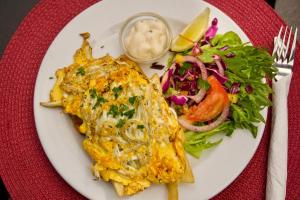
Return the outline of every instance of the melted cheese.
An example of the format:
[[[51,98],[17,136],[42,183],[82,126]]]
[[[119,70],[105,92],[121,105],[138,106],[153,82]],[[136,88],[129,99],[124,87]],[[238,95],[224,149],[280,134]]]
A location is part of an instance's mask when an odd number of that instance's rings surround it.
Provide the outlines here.
[[[83,147],[94,161],[92,169],[96,177],[100,177],[105,181],[111,181],[116,182],[124,187],[124,194],[131,195],[148,187],[153,183],[169,183],[178,181],[183,176],[186,166],[180,133],[181,129],[174,114],[169,108],[162,95],[158,75],[148,79],[137,65],[123,56],[117,59],[107,56],[98,59],[94,59],[87,41],[88,35],[83,34],[84,40],[82,47],[75,54],[73,64],[63,69],[59,69],[56,74],[57,80],[51,93],[51,101],[61,101],[65,113],[75,116],[80,119],[79,131],[85,135]]]

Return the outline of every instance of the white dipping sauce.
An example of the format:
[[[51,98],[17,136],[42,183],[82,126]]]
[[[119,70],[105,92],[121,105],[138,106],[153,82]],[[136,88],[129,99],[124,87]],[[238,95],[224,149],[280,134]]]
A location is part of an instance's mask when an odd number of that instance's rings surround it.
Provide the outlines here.
[[[130,55],[136,58],[145,59],[150,59],[155,57],[162,53],[165,49],[167,44],[167,28],[163,22],[157,19],[144,19],[139,21],[138,21],[132,26],[127,35],[125,39],[125,45]]]

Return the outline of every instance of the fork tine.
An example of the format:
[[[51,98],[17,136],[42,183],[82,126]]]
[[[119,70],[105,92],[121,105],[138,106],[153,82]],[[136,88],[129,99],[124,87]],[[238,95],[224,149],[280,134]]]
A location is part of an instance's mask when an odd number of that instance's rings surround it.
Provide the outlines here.
[[[279,41],[283,27],[282,25],[281,27],[275,41],[274,47],[272,55],[273,57],[277,51],[279,45]]]
[[[288,61],[288,62],[292,62],[293,65],[295,50],[296,46],[297,34],[298,30],[297,26],[294,34],[294,36],[293,41],[290,53],[290,57]]]
[[[288,27],[286,26],[283,38],[281,42],[280,43],[279,55],[278,55],[280,60],[281,57],[282,61],[283,63],[285,59],[285,55],[284,57],[286,50],[285,42],[286,36],[286,35]]]
[[[289,47],[290,44],[291,34],[293,30],[293,29],[292,25],[289,32],[288,40],[287,41],[286,50],[284,54],[284,58],[287,59],[287,63],[288,61],[288,56],[287,56],[290,46]]]

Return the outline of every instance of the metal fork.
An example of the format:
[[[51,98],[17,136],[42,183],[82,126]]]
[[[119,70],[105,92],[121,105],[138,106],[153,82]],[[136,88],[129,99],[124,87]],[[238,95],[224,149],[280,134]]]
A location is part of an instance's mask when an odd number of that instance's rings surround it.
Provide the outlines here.
[[[291,36],[293,31],[293,27],[292,27],[288,30],[288,25],[285,29],[284,33],[283,38],[281,37],[283,28],[283,26],[281,26],[281,27],[278,34],[274,39],[274,47],[272,55],[274,57],[274,61],[278,70],[279,79],[281,75],[282,76],[290,75],[292,73],[292,69],[294,62],[295,50],[296,46],[297,32],[298,30],[296,26],[294,36],[292,43],[291,40]],[[286,38],[288,33],[289,31],[288,38]]]
[[[282,39],[282,33],[283,27],[281,27],[277,37],[274,38],[274,48],[273,53],[275,64],[278,69],[278,74],[275,78],[278,80],[273,82],[272,86],[274,92],[272,98],[273,103],[272,112],[272,126],[269,150],[268,161],[267,183],[266,190],[266,200],[280,200],[285,199],[286,190],[287,168],[288,133],[288,113],[287,100],[292,74],[292,70],[296,48],[297,27],[295,30],[293,41],[291,40],[293,29],[286,27]]]

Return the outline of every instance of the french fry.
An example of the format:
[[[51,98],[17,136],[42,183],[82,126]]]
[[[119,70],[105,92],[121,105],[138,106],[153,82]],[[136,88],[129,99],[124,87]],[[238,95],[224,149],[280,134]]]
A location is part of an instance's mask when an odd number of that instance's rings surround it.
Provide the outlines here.
[[[121,184],[117,182],[114,181],[112,182],[116,192],[117,192],[118,196],[122,197],[123,195],[124,197],[124,186]]]
[[[170,183],[166,184],[168,191],[168,200],[178,200],[178,183]]]
[[[45,107],[51,107],[49,108],[57,107],[61,107],[62,105],[61,101],[55,101],[53,102],[40,102],[40,106],[41,105]]]
[[[185,152],[181,150],[184,149],[182,144],[184,143],[185,137],[184,139],[184,134],[182,129],[180,129],[178,133],[178,138],[180,142],[176,142],[175,145],[175,149],[176,147],[177,151],[181,158],[183,163],[185,163],[185,171],[183,175],[179,181],[181,182],[188,183],[194,183],[194,178],[192,170]]]
[[[186,168],[184,173],[181,179],[181,182],[188,183],[194,183],[194,178],[192,170],[189,162],[186,156],[185,157],[186,163],[185,161]]]

